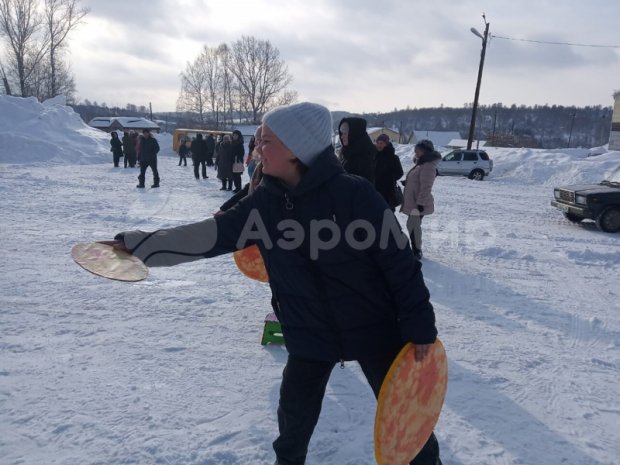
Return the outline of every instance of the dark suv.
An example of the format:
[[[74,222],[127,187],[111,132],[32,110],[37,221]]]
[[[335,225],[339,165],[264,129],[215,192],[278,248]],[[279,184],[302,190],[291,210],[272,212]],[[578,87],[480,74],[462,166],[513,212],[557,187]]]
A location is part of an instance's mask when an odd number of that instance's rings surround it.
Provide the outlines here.
[[[438,174],[442,176],[466,176],[470,179],[481,180],[491,172],[493,167],[493,163],[486,152],[482,150],[473,150],[457,149],[444,156],[437,167]]]
[[[554,188],[554,200],[550,202],[552,206],[561,210],[566,218],[571,222],[578,223],[585,219],[594,219],[599,230],[612,233],[620,231],[620,166],[607,179],[598,184],[571,185]]]

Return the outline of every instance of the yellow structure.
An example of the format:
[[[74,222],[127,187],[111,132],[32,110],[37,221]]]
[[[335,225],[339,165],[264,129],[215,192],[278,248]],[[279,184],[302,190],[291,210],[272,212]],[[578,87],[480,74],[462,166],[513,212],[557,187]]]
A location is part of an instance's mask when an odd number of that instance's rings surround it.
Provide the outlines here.
[[[612,118],[610,137],[609,144],[609,150],[613,151],[617,150],[620,151],[620,91],[614,93],[615,102]]]
[[[181,140],[190,141],[194,139],[198,133],[202,134],[205,138],[208,134],[212,134],[215,137],[226,134],[230,135],[233,133],[230,131],[208,130],[198,129],[192,129],[178,128],[174,130],[172,144],[173,149],[176,153],[179,148]]]
[[[373,142],[375,142],[378,136],[382,134],[386,134],[390,139],[391,142],[400,143],[400,135],[397,131],[384,127],[372,127],[367,129],[367,132]]]

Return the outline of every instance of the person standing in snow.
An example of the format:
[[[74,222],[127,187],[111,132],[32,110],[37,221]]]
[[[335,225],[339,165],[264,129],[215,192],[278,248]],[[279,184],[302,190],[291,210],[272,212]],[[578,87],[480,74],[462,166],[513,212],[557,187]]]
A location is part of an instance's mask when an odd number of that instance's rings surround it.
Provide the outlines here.
[[[339,125],[339,135],[342,146],[341,151],[342,166],[347,173],[357,175],[365,178],[374,185],[376,148],[372,142],[366,131],[367,123],[365,119],[357,117],[348,117],[342,119]]]
[[[206,148],[206,163],[207,167],[211,167],[215,164],[214,163],[213,159],[215,151],[215,140],[213,136],[213,134],[209,133],[206,138],[205,140]]]
[[[227,134],[223,136],[222,142],[218,146],[216,158],[217,176],[222,181],[222,186],[220,190],[232,190],[233,174],[232,169],[234,158],[232,148],[230,135]]]
[[[235,187],[233,191],[234,193],[238,193],[241,189],[241,178],[243,171],[245,150],[243,137],[239,129],[232,132],[232,140],[231,147],[232,145],[233,162],[232,177]]]
[[[393,360],[406,342],[414,342],[417,361],[424,359],[436,339],[435,314],[422,275],[420,262],[414,258],[407,238],[398,226],[384,241],[380,239],[385,221],[398,225],[384,200],[367,181],[345,173],[332,147],[332,121],[330,112],[321,105],[305,102],[273,109],[264,115],[261,140],[257,149],[262,161],[263,180],[254,191],[225,212],[200,222],[152,232],[132,231],[117,234],[110,244],[139,258],[148,266],[169,266],[233,252],[254,244],[259,247],[268,273],[274,310],[281,324],[289,356],[283,373],[278,410],[279,437],[273,443],[277,465],[304,465],[313,429],[318,420],[327,383],[334,365],[357,360],[376,397]],[[440,465],[438,441],[432,433],[429,440],[411,463],[415,465]],[[366,224],[377,236],[360,247],[362,238],[343,234],[352,224]],[[324,232],[335,236],[337,230],[341,238],[327,247]],[[328,223],[330,231],[316,231],[317,222]]]
[[[199,171],[201,166],[202,179],[208,179],[206,168],[207,154],[207,146],[203,138],[202,134],[198,133],[196,137],[191,144],[191,150],[193,162],[194,171],[194,175],[196,179],[200,179]]]
[[[375,171],[375,186],[377,190],[383,197],[392,210],[394,212],[397,205],[398,207],[395,193],[396,183],[403,175],[403,171],[400,159],[396,156],[394,147],[390,141],[389,137],[385,134],[381,134],[376,140],[377,153]]]
[[[437,173],[437,167],[442,156],[434,148],[432,141],[425,139],[416,144],[414,150],[414,167],[407,173],[403,201],[400,211],[408,215],[407,226],[410,236],[412,249],[417,258],[422,258],[422,234],[421,225],[423,217],[434,212],[434,199],[432,193],[432,189]]]
[[[119,167],[119,163],[120,159],[123,155],[122,144],[118,137],[118,135],[114,130],[111,134],[110,144],[111,148],[110,150],[113,154],[113,161],[114,167]]]
[[[186,165],[187,167],[187,155],[190,153],[189,142],[184,139],[183,139],[180,144],[178,153],[179,157],[179,161],[178,166],[181,166],[183,162],[185,167]]]
[[[132,131],[129,133],[125,131],[122,140],[123,149],[125,157],[124,162],[125,169],[128,165],[131,168],[135,167],[136,160],[135,145],[135,138],[131,135],[136,133]]]
[[[140,172],[138,177],[139,183],[136,188],[145,188],[145,177],[146,169],[150,166],[153,173],[153,183],[152,188],[159,188],[160,179],[157,167],[157,155],[160,149],[158,142],[151,134],[149,129],[144,129],[139,146]]]

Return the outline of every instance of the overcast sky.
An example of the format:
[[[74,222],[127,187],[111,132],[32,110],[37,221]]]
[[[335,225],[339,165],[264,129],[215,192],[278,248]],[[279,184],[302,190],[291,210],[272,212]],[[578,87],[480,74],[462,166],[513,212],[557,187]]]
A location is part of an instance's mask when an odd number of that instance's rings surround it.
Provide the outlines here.
[[[397,0],[82,0],[91,10],[84,23],[70,36],[71,60],[79,98],[123,107],[128,103],[147,105],[152,102],[154,111],[174,111],[180,87],[179,73],[195,58],[203,45],[214,46],[235,41],[246,35],[269,41],[279,49],[294,79],[292,88],[298,92],[299,99],[321,103],[333,111],[378,112],[409,107],[460,106],[473,101],[482,41],[470,32],[471,27],[484,32],[483,11],[490,24],[490,35],[541,41],[618,46],[614,48],[555,45],[491,38],[487,50],[480,96],[480,104],[502,104],[613,105],[612,93],[620,87],[620,0],[520,0],[439,0],[431,1]]]

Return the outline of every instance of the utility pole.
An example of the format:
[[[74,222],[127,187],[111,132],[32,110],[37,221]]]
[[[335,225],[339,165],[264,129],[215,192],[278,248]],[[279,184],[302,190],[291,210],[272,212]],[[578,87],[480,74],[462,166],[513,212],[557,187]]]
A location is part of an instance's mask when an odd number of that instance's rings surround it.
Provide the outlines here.
[[[149,102],[149,106],[150,120],[153,121],[153,117],[152,108],[151,102]]]
[[[574,112],[569,115],[570,116],[572,117],[571,122],[569,134],[568,145],[567,149],[568,148],[570,148],[571,141],[573,128],[574,123],[576,115],[576,112]]]
[[[472,115],[469,132],[467,146],[467,150],[471,149],[475,129],[476,115],[480,90],[483,69],[490,23],[487,22],[484,13],[482,16],[485,23],[485,28],[484,35],[481,35],[475,28],[471,28],[471,32],[482,39],[482,45],[476,89],[472,111]]]

